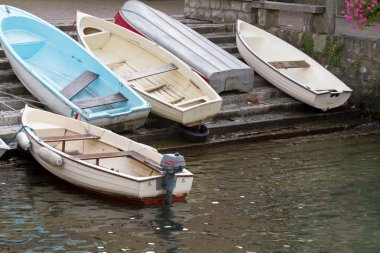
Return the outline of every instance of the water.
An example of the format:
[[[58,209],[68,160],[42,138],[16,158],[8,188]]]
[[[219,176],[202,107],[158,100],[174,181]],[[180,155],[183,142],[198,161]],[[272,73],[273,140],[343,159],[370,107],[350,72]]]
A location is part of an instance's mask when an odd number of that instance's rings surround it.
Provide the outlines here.
[[[22,160],[16,156],[6,161],[0,161],[0,252],[237,252],[380,252],[380,129],[363,129],[321,136],[203,149],[185,152],[189,169],[195,173],[195,181],[187,202],[177,203],[171,208],[156,206],[143,208],[120,204],[95,197],[68,185],[42,170],[35,162]]]

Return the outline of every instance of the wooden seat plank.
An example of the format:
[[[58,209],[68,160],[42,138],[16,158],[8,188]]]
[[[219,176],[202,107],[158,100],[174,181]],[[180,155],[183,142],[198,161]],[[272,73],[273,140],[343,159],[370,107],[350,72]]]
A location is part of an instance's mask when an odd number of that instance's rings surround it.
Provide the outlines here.
[[[285,68],[283,69],[292,68],[309,68],[310,66],[306,61],[302,60],[300,61],[277,61],[267,62],[270,64],[274,67],[278,69],[280,69]]]
[[[100,159],[108,158],[121,157],[128,156],[130,152],[126,151],[118,151],[114,152],[99,153],[85,154],[73,155],[73,157],[83,160]]]
[[[148,167],[152,168],[156,170],[162,170],[162,168],[157,164],[151,160],[140,154],[134,151],[118,151],[114,152],[98,153],[87,154],[71,155],[74,157],[78,159],[85,160],[90,160],[95,159],[97,160],[96,164],[98,165],[99,163],[99,159],[111,158],[122,157],[132,158],[133,159],[148,166]]]
[[[183,100],[185,99],[185,97],[182,97],[175,99],[171,101],[169,101],[170,104],[174,104],[178,103]]]
[[[150,76],[159,74],[170,71],[178,69],[178,67],[172,63],[169,64],[157,67],[155,67],[136,72],[130,73],[122,77],[128,81],[136,80],[137,79],[144,78]]]
[[[129,99],[120,93],[116,93],[108,96],[96,97],[84,100],[74,101],[72,102],[75,104],[80,108],[82,109],[99,106],[104,105],[112,104],[114,103],[126,101]]]
[[[45,142],[53,142],[68,141],[87,140],[95,139],[99,139],[100,137],[89,134],[76,134],[76,135],[58,136],[40,137],[41,140]]]
[[[85,71],[71,82],[65,87],[60,91],[62,95],[69,99],[73,98],[73,97],[86,87],[99,76],[99,75],[90,71]]]
[[[159,84],[161,85],[157,85],[152,87],[145,88],[144,91],[148,92],[152,92],[162,88],[166,86],[166,84]]]

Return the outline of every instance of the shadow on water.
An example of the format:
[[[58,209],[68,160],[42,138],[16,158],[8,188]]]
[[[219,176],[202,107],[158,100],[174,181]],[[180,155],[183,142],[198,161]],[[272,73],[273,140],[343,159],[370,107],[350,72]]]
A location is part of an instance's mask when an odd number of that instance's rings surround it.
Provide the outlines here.
[[[185,152],[189,169],[195,174],[193,189],[186,202],[175,203],[172,207],[162,206],[143,207],[124,204],[95,197],[65,183],[43,170],[35,162],[13,157],[5,161],[0,161],[0,252],[195,252],[380,252],[380,154],[380,130],[364,129],[335,134],[215,148],[199,149]]]

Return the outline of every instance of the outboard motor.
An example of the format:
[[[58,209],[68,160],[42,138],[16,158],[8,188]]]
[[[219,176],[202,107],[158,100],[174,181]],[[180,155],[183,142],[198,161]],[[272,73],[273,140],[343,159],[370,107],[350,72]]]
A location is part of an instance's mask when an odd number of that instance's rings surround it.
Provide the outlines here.
[[[169,205],[172,203],[172,194],[175,187],[176,181],[176,176],[175,174],[183,171],[183,170],[186,166],[184,157],[178,153],[174,153],[176,154],[164,154],[160,164],[161,168],[162,167],[164,174],[164,181],[163,183],[166,190],[166,204]]]

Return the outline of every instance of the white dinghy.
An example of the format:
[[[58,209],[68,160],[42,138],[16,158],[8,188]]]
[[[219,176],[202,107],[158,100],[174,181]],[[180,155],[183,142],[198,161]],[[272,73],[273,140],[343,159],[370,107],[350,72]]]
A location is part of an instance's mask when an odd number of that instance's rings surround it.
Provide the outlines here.
[[[8,145],[0,138],[0,158],[3,156],[6,151],[10,149]]]
[[[191,127],[198,126],[208,121],[216,115],[220,110],[222,103],[222,99],[200,76],[195,73],[183,62],[163,48],[145,38],[122,27],[115,24],[93,16],[79,12],[77,14],[77,25],[78,37],[80,41],[88,51],[92,53],[97,59],[112,70],[125,85],[133,87],[143,98],[151,104],[153,113],[165,118],[179,123],[187,127]]]
[[[219,93],[224,91],[237,90],[247,92],[253,88],[254,72],[249,66],[198,33],[192,29],[162,12],[154,9],[139,1],[130,0],[125,2],[117,14],[114,21],[117,24],[140,34],[157,43],[172,53],[185,62],[206,79],[213,88]]]
[[[193,174],[186,170],[184,158],[178,154],[172,155],[162,155],[153,148],[136,142],[105,129],[83,122],[45,111],[31,108],[26,106],[22,114],[23,131],[18,134],[16,138],[19,146],[24,149],[28,149],[35,159],[47,170],[58,177],[76,186],[104,195],[139,202],[145,204],[157,204],[166,200],[167,202],[184,200],[192,186]]]
[[[326,110],[340,106],[346,102],[352,93],[351,89],[335,76],[310,57],[298,49],[275,36],[265,31],[243,21],[238,20],[236,25],[237,29],[236,39],[238,48],[241,55],[250,66],[259,74],[275,86],[291,96],[311,106],[322,110]]]

